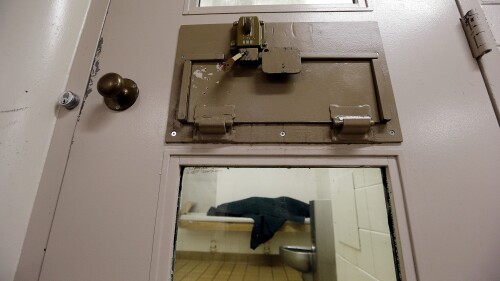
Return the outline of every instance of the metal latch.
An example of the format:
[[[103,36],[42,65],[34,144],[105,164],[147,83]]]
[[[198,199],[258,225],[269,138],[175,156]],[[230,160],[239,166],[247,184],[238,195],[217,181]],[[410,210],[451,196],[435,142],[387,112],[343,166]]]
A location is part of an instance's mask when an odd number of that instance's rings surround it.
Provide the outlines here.
[[[484,15],[480,13],[475,9],[470,9],[460,20],[473,55],[476,59],[492,50],[492,48],[496,47],[491,31]]]
[[[333,126],[334,130],[339,130],[341,135],[366,135],[369,131],[372,125],[374,125],[374,121],[372,120],[370,106],[368,105],[352,106],[348,106],[330,105],[330,109],[331,117],[333,121]]]
[[[201,105],[203,106],[195,106],[194,119],[195,126],[200,133],[205,134],[226,134],[231,130],[233,125],[233,121],[235,117],[235,105],[213,106]]]

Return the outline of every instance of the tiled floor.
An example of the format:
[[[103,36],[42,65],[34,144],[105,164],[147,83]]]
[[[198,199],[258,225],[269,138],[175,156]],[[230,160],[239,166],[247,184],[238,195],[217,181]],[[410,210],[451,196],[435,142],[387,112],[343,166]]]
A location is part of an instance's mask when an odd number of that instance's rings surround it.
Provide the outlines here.
[[[175,263],[174,277],[173,281],[193,281],[197,280],[202,281],[274,281],[302,281],[300,273],[281,263],[275,263],[268,265],[258,265],[258,264],[239,261],[213,261],[189,259],[177,259]]]

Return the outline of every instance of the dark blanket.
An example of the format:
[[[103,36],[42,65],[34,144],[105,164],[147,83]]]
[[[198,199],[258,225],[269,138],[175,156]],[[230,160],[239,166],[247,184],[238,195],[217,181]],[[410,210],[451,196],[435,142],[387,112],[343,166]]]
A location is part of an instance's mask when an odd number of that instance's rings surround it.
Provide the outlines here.
[[[268,198],[260,197],[252,197],[242,200],[221,204],[217,208],[211,207],[206,215],[213,216],[248,217],[254,219],[254,224],[251,235],[250,248],[255,249],[261,244],[266,242],[271,239],[281,226],[288,220],[299,223],[304,223],[305,217],[309,217],[309,204],[288,197]]]

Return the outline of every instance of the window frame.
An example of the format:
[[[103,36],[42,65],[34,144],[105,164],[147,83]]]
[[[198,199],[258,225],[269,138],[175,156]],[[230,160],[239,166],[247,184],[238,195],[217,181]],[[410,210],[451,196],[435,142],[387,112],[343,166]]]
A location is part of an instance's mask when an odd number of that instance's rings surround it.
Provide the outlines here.
[[[347,4],[301,4],[279,5],[253,5],[231,6],[222,6],[200,7],[198,4],[200,0],[185,0],[184,2],[183,15],[219,14],[230,14],[253,13],[278,13],[301,12],[368,12],[373,11],[372,6],[372,0],[359,0],[351,5]]]
[[[337,148],[325,147],[320,146],[301,151],[291,146],[284,147],[270,146],[253,146],[221,147],[217,145],[191,146],[180,145],[172,148],[168,148],[164,151],[160,185],[158,197],[158,206],[156,219],[150,275],[153,281],[173,280],[173,262],[175,258],[175,247],[178,199],[179,201],[179,188],[182,178],[182,168],[187,166],[194,167],[327,167],[335,168],[340,167],[377,167],[385,170],[387,181],[386,185],[387,191],[390,195],[390,200],[396,247],[396,253],[399,263],[400,281],[413,281],[417,280],[409,222],[407,218],[403,186],[400,176],[402,156],[400,150],[373,149],[360,146],[354,150],[341,145]]]

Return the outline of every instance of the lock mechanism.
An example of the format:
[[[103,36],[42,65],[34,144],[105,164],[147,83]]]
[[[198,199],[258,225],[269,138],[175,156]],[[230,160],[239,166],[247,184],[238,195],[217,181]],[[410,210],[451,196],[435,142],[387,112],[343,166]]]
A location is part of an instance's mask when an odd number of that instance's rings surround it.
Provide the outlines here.
[[[265,74],[296,74],[300,72],[301,66],[301,61],[300,52],[297,48],[291,47],[270,46],[270,48],[264,38],[265,23],[254,16],[249,17],[242,17],[237,21],[233,23],[233,38],[230,45],[231,49],[232,57],[224,62],[223,67],[224,71],[229,71],[237,62],[244,66],[258,66],[262,64],[262,69]]]
[[[79,105],[80,99],[77,95],[70,91],[66,91],[59,96],[58,100],[58,104],[63,107],[69,110],[73,109]]]

